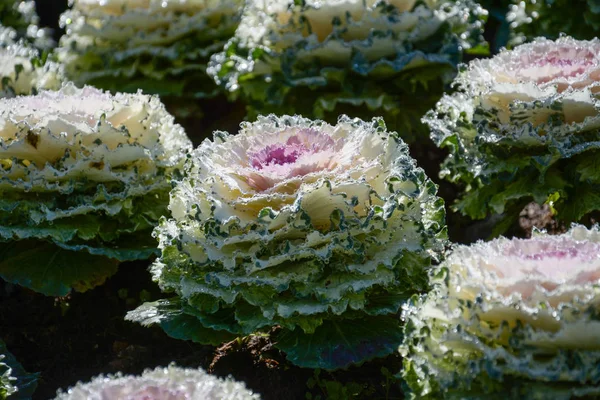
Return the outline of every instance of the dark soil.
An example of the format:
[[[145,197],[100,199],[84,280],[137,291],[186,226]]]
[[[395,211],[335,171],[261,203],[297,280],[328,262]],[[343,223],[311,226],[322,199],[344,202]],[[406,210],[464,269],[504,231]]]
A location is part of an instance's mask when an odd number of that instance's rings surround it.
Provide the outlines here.
[[[309,389],[307,382],[314,377],[314,371],[291,366],[282,354],[273,348],[267,337],[251,337],[225,344],[219,348],[169,338],[159,327],[146,328],[123,320],[127,312],[145,301],[161,298],[161,293],[146,271],[147,263],[122,263],[118,272],[103,285],[85,293],[75,293],[65,298],[50,298],[13,285],[0,283],[0,332],[9,349],[28,372],[42,372],[34,399],[52,399],[59,388],[67,389],[79,380],[86,381],[99,374],[110,374],[120,371],[126,374],[137,374],[148,368],[167,365],[172,362],[185,367],[201,367],[219,376],[231,375],[262,395],[262,399],[305,399],[307,393],[332,398],[327,392],[327,380],[341,387],[348,383],[361,388],[360,398],[401,399],[399,387],[391,376],[400,370],[400,358],[396,355],[355,368],[333,374],[322,372],[319,377],[321,384]],[[381,372],[383,367],[389,372],[388,377]]]
[[[124,321],[123,317],[127,311],[140,303],[142,298],[156,297],[160,290],[151,282],[146,270],[147,263],[126,263],[121,265],[119,272],[103,285],[85,293],[75,293],[65,298],[46,297],[23,288],[5,285],[1,295],[0,310],[0,331],[7,346],[28,371],[41,373],[38,389],[33,397],[37,399],[53,398],[58,388],[67,388],[80,380],[86,381],[100,373],[138,373],[145,369],[167,364],[173,360],[183,366],[204,366],[210,364],[213,348],[170,339],[158,328],[146,328]]]

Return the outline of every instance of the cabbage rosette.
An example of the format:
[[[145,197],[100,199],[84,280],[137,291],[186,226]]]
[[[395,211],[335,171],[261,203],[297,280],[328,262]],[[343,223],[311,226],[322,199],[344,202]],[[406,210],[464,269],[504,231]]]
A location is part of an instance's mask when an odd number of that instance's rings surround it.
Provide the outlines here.
[[[34,94],[43,89],[52,90],[56,90],[60,88],[64,79],[62,67],[58,64],[48,60],[41,60],[39,51],[22,40],[17,40],[17,32],[11,28],[0,26],[0,98],[7,97],[13,97],[17,95],[25,95]]]
[[[4,342],[0,339],[0,399],[5,400],[8,396],[12,400],[25,400],[30,399],[37,386],[37,379],[39,374],[35,374],[27,373],[22,366],[18,363],[13,355],[8,351]]]
[[[55,44],[52,39],[51,31],[48,29],[39,28],[39,17],[36,12],[36,5],[34,0],[0,0],[0,23],[1,25],[15,30],[15,34],[20,38],[26,40],[40,49],[49,49]]]
[[[150,234],[161,215],[166,214],[171,179],[180,167],[191,144],[182,129],[165,110],[158,98],[137,94],[118,94],[114,96],[91,87],[79,89],[69,84],[55,92],[43,91],[37,95],[0,100],[0,237],[2,257],[0,261],[0,277],[49,295],[65,295],[72,288],[82,291],[101,283],[116,270],[116,261],[146,259],[155,253],[156,244]]]
[[[412,398],[435,399],[439,398],[548,399],[595,398],[600,395],[600,374],[597,367],[600,362],[599,322],[600,288],[600,233],[597,228],[591,230],[576,225],[567,233],[554,237],[540,232],[530,239],[496,239],[488,243],[480,242],[470,246],[457,246],[454,251],[432,274],[433,289],[424,299],[415,298],[405,310],[405,338],[401,351],[405,357],[403,376],[411,390]]]
[[[119,375],[97,376],[87,383],[79,383],[65,392],[59,392],[55,400],[103,400],[107,399],[116,400],[189,400],[260,400],[259,396],[246,388],[243,383],[239,383],[230,378],[225,379],[210,375],[200,369],[184,369],[172,365],[166,368],[159,367],[153,370],[147,370],[140,376],[127,376]]]
[[[156,230],[162,255],[150,269],[162,290],[177,295],[169,299],[146,304],[128,314],[127,318],[145,324],[158,323],[171,336],[206,343],[218,344],[232,338],[281,327],[276,346],[287,353],[288,360],[300,366],[333,370],[392,353],[400,342],[401,329],[396,315],[404,302],[415,292],[426,289],[426,271],[432,259],[441,253],[445,237],[444,202],[436,196],[436,187],[408,154],[408,148],[396,134],[387,131],[381,119],[365,122],[343,116],[335,126],[319,121],[287,116],[279,118],[272,115],[251,123],[243,123],[237,136],[216,132],[214,142],[206,140],[187,161],[183,178],[171,193],[171,219],[163,219]]]
[[[68,77],[78,84],[88,84],[116,92],[136,92],[140,88],[146,93],[167,96],[193,98],[211,97],[217,93],[217,86],[206,74],[206,65],[211,55],[223,48],[225,41],[232,36],[239,22],[243,0],[135,0],[71,0],[72,8],[61,16],[61,25],[65,27],[67,32],[62,38],[57,52],[58,58],[65,66]]]
[[[18,0],[0,0],[0,20],[3,26],[12,28],[19,31],[22,35],[26,32],[28,27],[37,17],[35,10],[35,0],[29,0],[24,1]]]
[[[498,225],[499,234],[516,220],[520,211],[528,202],[548,203],[553,206],[559,220],[566,222],[580,221],[591,212],[600,209],[599,187],[600,175],[597,165],[600,143],[600,119],[597,94],[600,90],[600,40],[578,41],[568,37],[563,37],[555,41],[539,38],[533,43],[522,45],[511,51],[504,51],[491,59],[472,61],[456,80],[457,92],[442,99],[435,110],[428,113],[424,120],[430,127],[433,141],[451,151],[442,169],[442,176],[465,185],[465,192],[454,207],[474,219],[481,219],[490,214],[505,214],[504,222]]]
[[[441,97],[445,85],[453,79],[463,50],[481,43],[481,31],[486,12],[478,4],[468,1],[365,0],[303,1],[279,0],[275,1],[253,0],[247,3],[239,28],[222,53],[213,55],[209,69],[216,81],[235,95],[240,94],[248,102],[250,114],[265,113],[295,113],[327,120],[334,123],[338,115],[346,113],[368,119],[382,115],[390,126],[406,134],[404,140],[414,140],[411,132],[421,126],[419,119]]]

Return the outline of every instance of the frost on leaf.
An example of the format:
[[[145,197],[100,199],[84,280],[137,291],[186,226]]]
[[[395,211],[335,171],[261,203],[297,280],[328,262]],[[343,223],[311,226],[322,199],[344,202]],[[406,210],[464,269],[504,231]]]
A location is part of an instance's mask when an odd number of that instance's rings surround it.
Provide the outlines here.
[[[600,208],[597,192],[600,177],[595,166],[600,145],[598,103],[597,94],[600,90],[600,40],[580,41],[565,36],[555,41],[540,38],[532,43],[519,46],[511,51],[504,51],[491,59],[472,61],[455,81],[458,92],[443,97],[435,109],[423,119],[431,128],[433,141],[451,151],[441,172],[449,179],[466,183],[466,193],[455,206],[463,213],[477,219],[496,213],[515,220],[524,206],[532,200],[541,203],[550,200],[560,219],[567,222],[578,221],[591,212]]]
[[[502,393],[511,398],[540,398],[567,399],[599,395],[600,376],[597,369],[600,358],[598,307],[600,299],[600,233],[597,228],[589,230],[581,226],[575,226],[567,233],[557,237],[538,232],[532,239],[497,239],[487,243],[480,242],[471,246],[457,246],[452,254],[431,273],[432,292],[421,299],[415,298],[405,309],[405,340],[400,350],[406,358],[403,376],[412,390],[413,398],[438,398],[441,392],[453,398],[485,396],[485,394]]]
[[[252,123],[244,123],[238,136],[217,132],[213,141],[206,141],[194,151],[185,166],[184,178],[171,193],[170,207],[172,218],[162,220],[156,231],[162,253],[151,269],[154,278],[165,292],[173,292],[180,298],[144,306],[129,314],[128,318],[145,324],[166,322],[185,314],[212,332],[193,337],[196,341],[208,343],[267,330],[278,324],[286,332],[279,345],[286,348],[293,342],[299,346],[290,358],[299,365],[334,369],[390,353],[397,345],[398,322],[395,316],[401,305],[412,293],[425,289],[425,272],[431,260],[440,254],[445,234],[443,201],[436,196],[436,187],[409,156],[407,146],[378,119],[368,123],[343,117],[335,126],[298,117],[277,117],[270,115]],[[323,339],[324,343],[307,340],[307,335]],[[339,342],[326,348],[332,337],[339,337]],[[302,344],[318,346],[319,351],[310,351]],[[363,325],[358,331],[351,327],[355,322]],[[165,330],[181,338],[181,331]],[[390,318],[396,329],[389,327]]]
[[[155,252],[155,243],[150,233],[161,216],[165,214],[172,177],[180,167],[191,144],[180,126],[176,125],[157,98],[143,95],[118,94],[114,96],[90,87],[79,89],[67,84],[60,91],[43,91],[36,95],[0,100],[0,239],[3,256],[0,262],[0,277],[50,295],[64,295],[73,287],[82,291],[103,282],[115,269],[115,263],[99,256],[121,261],[147,258]]]
[[[406,140],[414,140],[411,132],[420,126],[419,119],[440,97],[446,84],[452,80],[463,50],[482,44],[481,31],[486,12],[477,4],[469,1],[361,0],[345,0],[332,2],[279,0],[275,1],[252,0],[248,3],[236,34],[226,45],[224,51],[213,56],[209,68],[216,81],[235,95],[240,94],[249,103],[251,114],[271,112],[280,114],[284,112],[324,118],[333,123],[339,114],[346,113],[369,119],[382,114],[390,126],[399,131]]]
[[[55,400],[93,400],[116,399],[139,400],[187,400],[191,399],[214,400],[259,400],[260,396],[247,389],[243,383],[236,382],[230,377],[225,379],[210,375],[200,369],[185,369],[171,365],[165,368],[159,367],[153,370],[146,370],[141,376],[125,376],[121,374],[95,377],[88,383],[79,383],[65,392],[59,391]]]
[[[71,9],[61,15],[61,24],[68,31],[62,38],[57,52],[59,60],[65,64],[67,76],[79,84],[89,84],[113,91],[132,92],[142,89],[145,93],[158,94],[162,96],[185,97],[189,99],[214,96],[218,88],[206,74],[206,65],[211,54],[221,50],[226,40],[232,36],[239,22],[243,0],[153,0],[137,1],[115,0],[106,1],[94,0],[73,0]]]

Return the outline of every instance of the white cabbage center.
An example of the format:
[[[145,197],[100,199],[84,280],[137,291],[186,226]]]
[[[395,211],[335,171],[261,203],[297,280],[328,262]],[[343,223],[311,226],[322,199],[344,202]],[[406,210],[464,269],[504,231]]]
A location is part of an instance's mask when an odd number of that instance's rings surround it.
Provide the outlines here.
[[[511,240],[501,239],[469,248],[461,248],[451,257],[450,264],[464,272],[461,282],[456,282],[454,290],[458,293],[465,288],[468,292],[477,291],[476,287],[481,285],[491,291],[507,298],[517,294],[526,299],[570,293],[572,298],[586,285],[595,283],[600,277],[600,243],[576,240],[570,237],[558,237],[546,236],[526,240],[516,239]]]

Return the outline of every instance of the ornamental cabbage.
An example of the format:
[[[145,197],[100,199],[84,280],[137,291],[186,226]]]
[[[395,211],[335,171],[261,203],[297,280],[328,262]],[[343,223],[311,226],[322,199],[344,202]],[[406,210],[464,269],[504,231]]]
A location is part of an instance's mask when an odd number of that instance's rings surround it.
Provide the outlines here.
[[[70,84],[55,92],[45,90],[34,96],[23,96],[10,99],[0,99],[0,240],[1,244],[0,277],[10,282],[17,283],[48,295],[66,295],[71,288],[82,291],[101,283],[116,270],[116,262],[149,258],[157,249],[150,233],[167,209],[170,180],[182,163],[191,144],[182,129],[165,110],[158,98],[137,94],[118,94],[114,96],[91,87],[79,89]]]
[[[162,254],[150,269],[162,290],[176,295],[168,299],[146,304],[128,314],[127,318],[147,325],[157,323],[172,337],[214,344],[280,326],[282,330],[275,340],[291,362],[304,367],[336,369],[393,353],[402,339],[397,316],[402,304],[415,292],[426,289],[426,273],[431,261],[441,253],[445,236],[443,201],[436,196],[436,187],[408,154],[408,148],[395,133],[387,131],[381,118],[369,123],[343,116],[335,126],[299,117],[269,115],[253,123],[243,123],[237,136],[216,132],[214,142],[207,140],[187,159],[183,178],[171,192],[170,207],[172,218],[162,220],[156,230]]]
[[[261,113],[295,113],[335,121],[339,114],[346,113],[369,119],[381,115],[408,140],[415,140],[411,133],[420,126],[419,118],[441,97],[445,85],[453,79],[463,50],[481,43],[481,29],[486,13],[479,5],[469,0],[463,1],[370,0],[306,1],[278,0],[274,1],[250,0],[247,5],[238,30],[222,52],[213,56],[208,70],[217,82],[236,95],[240,94],[249,104],[250,115]]]
[[[37,47],[43,49],[49,49],[54,43],[51,37],[51,31],[47,29],[38,28],[39,18],[36,12],[35,0],[0,0],[0,22],[2,26],[14,29],[18,36],[31,42]]]
[[[15,358],[7,349],[4,342],[0,339],[0,399],[3,400],[10,396],[10,399],[17,400],[23,400],[30,399],[37,386],[37,382],[38,374],[33,374],[27,373],[21,365],[17,362]]]
[[[79,383],[65,392],[59,392],[55,400],[149,400],[260,400],[259,395],[253,393],[245,387],[244,383],[239,383],[230,378],[223,379],[208,374],[200,369],[183,369],[172,365],[166,368],[159,367],[153,370],[147,370],[140,376],[127,376],[119,375],[97,376],[88,383]]]
[[[600,104],[596,93],[600,90],[600,40],[578,41],[566,36],[555,41],[539,38],[532,43],[519,46],[511,51],[504,51],[490,59],[472,61],[455,81],[457,92],[443,97],[436,109],[428,113],[424,120],[430,127],[433,140],[441,147],[449,148],[450,154],[442,168],[442,176],[465,185],[465,192],[454,207],[474,219],[484,219],[488,214],[504,214],[505,220],[497,229],[499,233],[516,220],[520,211],[532,200],[538,203],[547,202],[553,206],[559,220],[567,222],[580,221],[590,212],[600,209],[598,153],[600,146]]]
[[[412,304],[405,309],[405,339],[400,351],[405,356],[403,376],[411,391],[411,398],[426,399],[451,398],[487,399],[491,398],[546,399],[597,398],[600,394],[600,341],[600,324],[598,320],[600,299],[600,231],[596,228],[589,230],[581,226],[575,226],[567,233],[554,237],[539,232],[531,239],[496,239],[487,243],[480,242],[471,246],[457,246],[454,251],[431,275],[433,290],[424,298],[413,298]]]
[[[68,31],[62,38],[57,53],[58,59],[65,64],[67,76],[79,85],[88,84],[113,91],[134,92],[141,88],[145,93],[191,98],[209,97],[217,94],[217,87],[206,74],[206,65],[211,54],[221,50],[226,40],[232,36],[239,22],[243,0],[135,0],[71,0],[72,8],[61,16],[61,24]]]
[[[41,89],[55,90],[59,89],[64,79],[61,66],[51,61],[42,61],[39,55],[39,51],[35,49],[22,40],[16,41],[17,34],[14,29],[0,26],[0,97],[13,97],[16,95],[25,95],[36,93]]]

